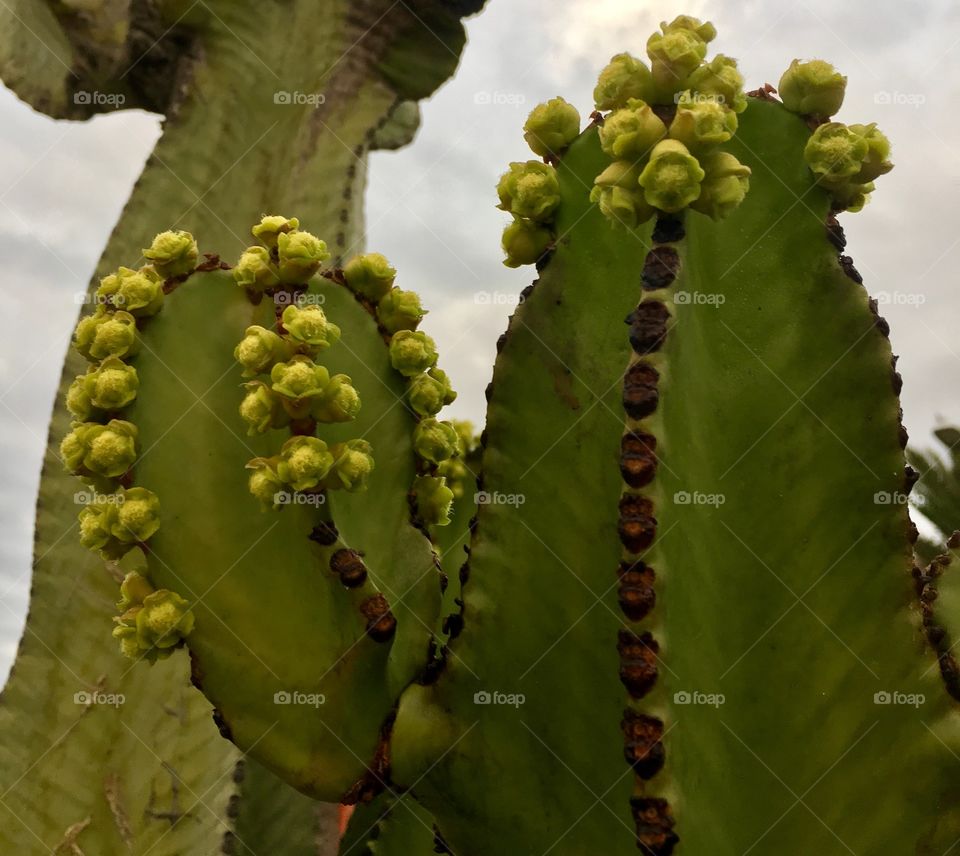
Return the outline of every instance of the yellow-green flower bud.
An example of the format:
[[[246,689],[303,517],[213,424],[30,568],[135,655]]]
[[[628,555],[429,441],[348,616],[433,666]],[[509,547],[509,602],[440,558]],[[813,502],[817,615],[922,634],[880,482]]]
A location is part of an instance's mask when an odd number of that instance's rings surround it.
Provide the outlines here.
[[[251,494],[260,501],[261,505],[264,510],[279,508],[279,494],[285,490],[285,485],[274,469],[272,463],[266,459],[259,458],[250,462],[247,466],[252,471],[248,481],[248,487]]]
[[[260,326],[254,325],[246,329],[244,337],[237,346],[234,352],[234,356],[243,368],[243,377],[250,377],[269,371],[275,363],[287,358],[290,354],[289,349],[281,337],[274,332]]]
[[[339,340],[341,332],[338,326],[328,321],[324,312],[320,306],[313,304],[302,307],[291,304],[284,309],[282,316],[283,327],[294,344],[308,346],[312,354],[327,348]]]
[[[601,73],[593,93],[595,103],[597,110],[607,110],[625,107],[630,99],[637,99],[647,102],[653,101],[654,93],[651,73],[646,64],[628,53],[614,55]]]
[[[682,210],[700,195],[700,184],[704,177],[704,172],[697,161],[683,144],[676,140],[668,139],[657,144],[648,163],[640,175],[639,182],[644,191],[644,196],[648,204],[667,213],[672,213]]]
[[[265,246],[271,249],[277,247],[279,235],[294,231],[299,228],[299,220],[295,218],[287,218],[280,215],[264,215],[259,224],[252,227],[251,231],[254,237],[261,241]]]
[[[891,171],[894,165],[889,161],[891,147],[888,139],[877,127],[875,123],[868,124],[851,124],[849,129],[863,138],[867,144],[867,155],[863,158],[860,171],[855,177],[855,181],[862,184],[874,181],[878,177]]]
[[[239,412],[241,417],[248,426],[248,434],[251,436],[287,426],[290,421],[290,416],[284,408],[282,399],[273,393],[267,385],[261,381],[253,381],[245,385],[247,392],[241,403]]]
[[[665,32],[652,34],[647,42],[647,53],[651,61],[651,69],[657,100],[665,103],[676,92],[687,88],[686,81],[690,74],[699,67],[706,54],[706,42],[696,31],[682,27],[674,28],[664,24],[662,28]]]
[[[700,196],[689,205],[692,209],[718,220],[726,216],[742,202],[749,189],[750,168],[742,164],[732,155],[724,151],[714,151],[704,156],[700,163],[706,175],[702,183]]]
[[[670,138],[681,141],[692,153],[698,154],[730,140],[737,130],[738,122],[736,113],[717,101],[707,98],[700,98],[685,90],[679,99],[676,113],[669,129]]]
[[[331,452],[335,460],[333,468],[326,481],[327,486],[332,489],[341,489],[351,492],[366,488],[368,478],[374,467],[374,460],[372,456],[372,447],[369,442],[362,439],[356,439],[345,442],[333,444]]]
[[[821,60],[802,62],[795,58],[780,79],[778,90],[784,106],[790,111],[804,115],[814,115],[820,117],[829,117],[838,112],[843,102],[847,78],[838,72],[831,64]]]
[[[135,368],[126,364],[117,357],[107,357],[95,370],[78,379],[85,383],[90,403],[95,408],[106,411],[113,411],[121,409],[133,401],[137,394],[139,383],[137,372]]]
[[[282,397],[283,405],[292,418],[303,418],[308,414],[313,399],[322,395],[330,380],[329,373],[323,366],[319,366],[306,356],[295,356],[290,361],[278,363],[271,370],[271,390]]]
[[[84,507],[78,516],[81,545],[87,549],[97,552],[103,551],[114,539],[112,528],[117,518],[117,503],[108,501],[98,501]]]
[[[423,459],[435,464],[456,456],[460,453],[459,435],[453,425],[449,422],[437,420],[433,417],[422,419],[416,426],[413,433],[413,444],[415,452]]]
[[[88,389],[87,375],[80,375],[75,378],[68,389],[65,398],[66,407],[71,415],[78,421],[84,421],[90,418],[93,407]]]
[[[444,406],[453,402],[457,396],[446,373],[438,368],[434,368],[426,372],[417,375],[410,380],[407,391],[408,401],[412,410],[422,417],[431,417],[436,415]]]
[[[348,287],[357,294],[376,304],[393,286],[396,275],[396,271],[382,254],[376,253],[368,253],[353,257],[344,268],[343,275]]]
[[[156,314],[162,306],[164,298],[162,279],[152,267],[146,266],[137,271],[121,266],[116,273],[103,278],[97,291],[98,298],[114,307],[125,311],[136,317],[146,317]]]
[[[686,15],[678,15],[671,23],[661,22],[660,26],[663,33],[669,33],[678,30],[687,30],[694,33],[706,43],[708,43],[716,38],[717,32],[715,26],[710,22],[701,22],[700,19]]]
[[[94,423],[75,423],[70,433],[65,436],[60,447],[61,455],[68,470],[79,476],[113,478],[124,474],[133,464],[136,458],[137,429],[132,423],[120,420],[112,420],[105,425]]]
[[[326,423],[336,423],[350,421],[356,418],[361,406],[359,394],[352,384],[350,377],[344,374],[338,374],[331,377],[321,396],[314,399],[310,410],[311,416],[319,422]]]
[[[687,79],[687,87],[698,95],[712,99],[725,105],[737,113],[742,113],[748,104],[743,89],[744,79],[739,70],[735,59],[718,53],[713,59],[694,70]]]
[[[407,377],[412,377],[435,366],[438,358],[438,353],[433,339],[422,332],[402,330],[394,334],[391,339],[389,349],[391,363],[394,369]]]
[[[160,589],[144,597],[142,606],[136,615],[137,640],[142,652],[148,652],[152,649],[169,650],[179,646],[194,627],[195,620],[187,601],[175,593],[165,589]]]
[[[835,187],[856,179],[869,152],[869,147],[865,138],[841,123],[832,122],[821,124],[809,139],[804,150],[804,157],[807,164],[817,177],[818,182],[828,187]]]
[[[625,106],[609,114],[599,130],[601,149],[614,160],[639,161],[647,156],[655,144],[667,135],[667,128],[647,103],[632,98]]]
[[[580,133],[580,116],[576,108],[561,97],[556,97],[537,106],[530,113],[524,126],[524,138],[534,153],[543,157],[558,157]]]
[[[833,208],[838,211],[846,211],[852,213],[860,212],[869,200],[869,195],[875,190],[874,182],[862,183],[850,182],[830,188],[831,199]]]
[[[418,515],[425,524],[441,526],[448,525],[450,521],[449,515],[454,498],[454,493],[446,484],[445,477],[417,476],[412,489],[416,503]]]
[[[191,233],[184,231],[165,231],[155,237],[150,247],[142,250],[143,255],[164,279],[182,276],[195,270],[199,256],[198,247]]]
[[[419,295],[412,291],[404,291],[394,287],[384,295],[377,305],[377,314],[380,324],[387,333],[392,334],[402,330],[415,330],[424,316],[429,313],[422,308]]]
[[[613,223],[631,229],[655,215],[655,209],[648,204],[639,185],[640,166],[627,161],[613,161],[595,180],[595,185],[590,194],[590,200],[599,206],[602,214]]]
[[[242,253],[238,262],[231,272],[238,285],[256,292],[262,292],[275,287],[280,283],[279,274],[276,267],[271,260],[269,251],[263,247],[254,246],[247,249]]]
[[[122,612],[126,612],[132,608],[141,606],[146,597],[154,593],[155,589],[146,577],[136,572],[130,572],[125,577],[120,586],[121,597],[117,604],[117,608]]]
[[[112,632],[112,636],[118,640],[121,654],[129,659],[138,660],[144,655],[140,648],[136,631],[136,614],[142,607],[138,606],[127,611],[121,616],[113,618],[117,625]]]
[[[282,282],[289,284],[303,283],[316,273],[322,262],[329,258],[330,254],[324,241],[307,232],[301,231],[279,233],[277,241],[279,264],[279,277]]]
[[[147,488],[135,487],[121,491],[122,502],[116,505],[116,514],[111,520],[110,532],[117,540],[131,544],[146,542],[160,527],[160,505],[158,496]]]
[[[109,312],[101,305],[94,314],[83,318],[79,321],[74,334],[74,345],[83,356],[92,361],[98,361],[111,356],[122,357],[132,354],[136,348],[137,342],[136,319],[126,311]]]
[[[504,263],[507,267],[515,268],[522,265],[535,264],[547,251],[553,243],[553,235],[548,229],[534,222],[515,217],[504,229],[501,244],[506,256]]]
[[[281,449],[279,461],[277,465],[277,474],[282,481],[298,491],[308,490],[317,486],[324,478],[333,466],[334,458],[324,441],[311,436],[296,436],[287,441]]]
[[[497,188],[501,209],[520,217],[524,217],[537,222],[549,222],[560,202],[560,191],[559,182],[554,167],[537,161],[511,162],[508,171],[500,178]]]

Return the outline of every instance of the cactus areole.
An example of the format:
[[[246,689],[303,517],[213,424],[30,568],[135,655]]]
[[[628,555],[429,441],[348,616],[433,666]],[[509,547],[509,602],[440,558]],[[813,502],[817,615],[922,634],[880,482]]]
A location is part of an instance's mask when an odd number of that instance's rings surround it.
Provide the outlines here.
[[[412,286],[377,252],[341,258],[287,210],[252,225],[253,244],[227,264],[183,230],[158,234],[139,269],[120,268],[101,280],[96,308],[79,321],[73,344],[89,365],[66,393],[74,424],[60,447],[65,465],[100,497],[80,511],[80,539],[122,575],[113,634],[123,655],[152,663],[189,653],[193,683],[211,701],[221,734],[295,788],[314,798],[359,805],[342,846],[343,853],[561,854],[948,853],[960,836],[960,681],[950,642],[955,606],[949,554],[925,572],[912,569],[913,528],[905,504],[876,498],[906,495],[911,487],[889,332],[848,256],[837,214],[861,210],[890,164],[890,144],[875,125],[836,122],[847,80],[826,62],[793,60],[778,85],[746,93],[736,59],[709,53],[714,26],[681,15],[648,38],[646,60],[621,52],[600,73],[586,128],[576,107],[558,96],[533,109],[523,131],[534,158],[511,163],[497,185],[506,265],[536,264],[537,274],[500,340],[481,441],[442,413],[456,397]]]

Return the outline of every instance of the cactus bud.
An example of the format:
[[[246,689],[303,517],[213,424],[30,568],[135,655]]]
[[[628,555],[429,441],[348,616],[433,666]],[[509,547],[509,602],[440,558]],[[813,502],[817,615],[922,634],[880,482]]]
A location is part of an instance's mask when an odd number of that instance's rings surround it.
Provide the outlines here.
[[[741,203],[749,189],[750,168],[742,164],[732,155],[723,151],[715,151],[705,155],[701,163],[706,174],[702,183],[700,196],[690,204],[691,208],[716,220],[725,217]]]
[[[325,442],[316,437],[296,436],[285,442],[281,449],[279,461],[277,465],[277,474],[282,481],[298,491],[307,490],[316,487],[332,468],[334,459]]]
[[[126,575],[120,586],[121,597],[116,606],[121,612],[125,612],[134,607],[142,606],[144,599],[154,593],[155,589],[146,577],[136,572],[131,572]]]
[[[838,112],[843,102],[847,78],[838,72],[831,64],[821,60],[815,60],[804,62],[794,59],[779,81],[778,91],[784,105],[790,111],[804,115],[814,115],[826,118]]]
[[[321,396],[314,399],[310,412],[315,420],[325,423],[334,423],[350,421],[357,417],[361,404],[358,392],[352,385],[350,377],[344,374],[338,374],[331,377]]]
[[[132,423],[120,420],[112,420],[106,425],[88,422],[74,424],[70,433],[65,436],[60,447],[61,456],[68,470],[79,476],[113,478],[124,474],[133,464],[136,458],[136,447],[137,429]]]
[[[680,30],[687,30],[694,33],[706,43],[710,42],[716,38],[717,32],[715,26],[710,22],[701,22],[700,19],[686,15],[678,15],[673,21],[668,24],[665,22],[661,22],[661,29],[664,34]]]
[[[687,80],[687,86],[697,94],[714,100],[723,104],[737,113],[743,112],[747,105],[746,97],[743,91],[744,79],[737,66],[737,60],[718,53],[712,60],[693,71]]]
[[[285,427],[290,421],[289,415],[284,408],[281,399],[273,393],[267,385],[260,381],[254,381],[245,385],[248,391],[241,403],[239,412],[241,417],[248,425],[248,432],[250,436],[266,432],[267,430]]]
[[[654,149],[649,162],[640,175],[639,184],[643,188],[646,201],[652,206],[668,213],[674,213],[684,208],[700,195],[700,183],[705,175],[698,162],[679,141],[669,139],[660,142]]]
[[[656,115],[648,104],[640,100],[630,99],[625,107],[616,110],[609,115],[599,130],[599,136],[601,147],[608,156],[615,160],[639,161],[647,156],[654,145],[667,134],[667,129],[662,120]]]
[[[321,263],[329,258],[330,254],[324,241],[307,232],[302,231],[280,232],[277,241],[279,264],[279,276],[281,281],[288,284],[305,283],[319,268]]]
[[[601,73],[593,93],[595,103],[597,110],[607,110],[625,107],[630,99],[637,99],[647,102],[652,102],[654,94],[651,73],[645,63],[627,53],[614,55]]]
[[[392,334],[402,330],[415,330],[424,316],[429,313],[422,308],[419,295],[415,292],[393,288],[384,295],[377,305],[377,314],[380,324],[386,332]]]
[[[127,356],[134,352],[137,344],[136,323],[134,316],[125,311],[109,312],[101,306],[94,314],[81,319],[77,325],[74,336],[74,345],[81,354],[89,360],[98,361],[111,356],[122,357]]]
[[[366,441],[359,438],[342,443],[336,443],[331,448],[335,462],[327,482],[330,488],[339,488],[352,492],[366,487],[368,477],[374,468],[374,460],[372,456],[372,446]]]
[[[699,154],[705,150],[729,141],[737,130],[738,122],[736,113],[722,104],[711,99],[699,98],[686,91],[679,97],[677,110],[669,129],[670,138],[680,141],[692,152]]]
[[[438,358],[438,353],[433,339],[421,332],[402,330],[394,334],[390,342],[389,350],[391,363],[394,369],[407,377],[412,377],[435,366]]]
[[[83,507],[78,517],[80,537],[80,542],[83,547],[96,552],[103,551],[113,540],[112,527],[116,520],[117,507],[114,502],[99,501]]]
[[[416,425],[413,434],[413,444],[415,452],[423,459],[435,464],[456,456],[460,453],[460,445],[459,436],[451,422],[439,421],[432,417],[423,419]]]
[[[580,116],[576,108],[561,97],[556,97],[535,107],[530,113],[524,126],[524,138],[534,153],[542,157],[559,156],[580,133]]]
[[[458,394],[453,390],[446,372],[434,367],[427,372],[416,375],[410,381],[407,392],[409,403],[414,412],[423,417],[435,416],[444,406],[453,402]]]
[[[865,124],[851,124],[849,129],[864,139],[867,144],[867,153],[862,162],[861,168],[854,180],[858,183],[868,183],[891,171],[894,165],[889,161],[890,151],[890,143],[888,139],[877,127],[875,123]]]
[[[501,209],[537,222],[548,222],[560,203],[560,188],[555,169],[551,166],[537,161],[511,162],[508,171],[502,175],[497,186]]]
[[[535,264],[550,247],[553,242],[553,236],[548,229],[533,222],[515,217],[504,229],[501,244],[506,256],[504,263],[507,267],[515,268],[522,265]]]
[[[141,650],[146,653],[156,648],[158,656],[164,656],[160,652],[172,649],[181,644],[183,640],[194,628],[194,617],[186,600],[175,593],[165,589],[160,589],[144,597],[142,606],[136,614],[137,640]]]
[[[454,493],[446,484],[446,479],[442,477],[416,476],[412,490],[416,503],[418,515],[425,524],[441,526],[448,525],[450,521],[449,513],[454,499]]]
[[[321,396],[330,380],[328,371],[322,366],[316,365],[306,356],[295,356],[288,362],[277,363],[271,370],[271,390],[282,397],[283,405],[292,418],[303,418],[309,413],[311,399]]]
[[[804,151],[804,157],[807,164],[817,177],[818,182],[828,187],[834,187],[854,179],[861,170],[864,159],[868,156],[869,148],[867,141],[842,123],[830,122],[819,126],[807,142]]]
[[[265,246],[271,249],[277,247],[279,234],[286,234],[299,228],[299,220],[295,218],[287,218],[280,215],[264,215],[259,224],[252,227],[251,231],[254,237],[261,241]]]
[[[655,212],[654,208],[648,204],[639,185],[640,170],[638,166],[627,161],[613,161],[595,180],[595,185],[590,194],[591,202],[598,204],[602,214],[612,222],[631,229],[651,218]]]
[[[247,465],[252,471],[248,481],[248,487],[251,494],[259,500],[264,510],[278,508],[278,494],[283,491],[285,486],[283,482],[266,459],[255,459]]]
[[[320,306],[312,304],[304,307],[292,305],[285,308],[282,315],[283,326],[288,336],[295,344],[309,346],[310,352],[318,352],[327,348],[339,340],[341,332],[338,326],[328,321],[324,312]]]
[[[134,487],[121,492],[122,502],[117,505],[116,515],[111,521],[111,534],[120,541],[131,543],[141,543],[147,541],[160,527],[160,504],[157,495],[146,488]]]
[[[353,257],[347,264],[343,271],[344,278],[349,288],[357,294],[376,304],[392,288],[396,275],[396,271],[382,254],[376,253],[369,253]]]
[[[280,281],[278,271],[271,261],[269,251],[263,247],[254,246],[246,249],[241,255],[236,265],[232,271],[233,276],[238,285],[256,292],[262,292],[278,285]]]
[[[142,250],[143,255],[164,279],[182,276],[195,270],[199,256],[198,246],[190,232],[173,230],[159,233],[154,239],[150,247]]]
[[[93,407],[88,389],[88,375],[80,375],[75,378],[68,389],[65,398],[66,407],[71,415],[78,421],[84,421],[90,418]]]
[[[136,317],[145,317],[153,315],[162,307],[164,296],[161,278],[153,268],[148,266],[136,271],[121,266],[116,273],[103,278],[97,291],[97,296],[114,307],[125,311]]]
[[[117,357],[108,357],[93,371],[76,379],[85,384],[90,404],[95,408],[106,411],[114,411],[123,408],[135,399],[139,385],[136,368],[127,365]]]
[[[653,33],[647,41],[647,53],[651,61],[651,71],[658,100],[666,101],[677,91],[687,88],[686,81],[690,74],[699,67],[706,54],[706,42],[695,30],[662,24],[663,33]]]
[[[863,183],[849,182],[830,189],[833,210],[855,213],[863,209],[875,187],[873,182]]]
[[[243,377],[250,377],[269,371],[275,363],[284,359],[289,355],[289,350],[281,337],[274,332],[260,326],[255,325],[247,328],[243,338],[235,349],[234,356],[243,368]]]

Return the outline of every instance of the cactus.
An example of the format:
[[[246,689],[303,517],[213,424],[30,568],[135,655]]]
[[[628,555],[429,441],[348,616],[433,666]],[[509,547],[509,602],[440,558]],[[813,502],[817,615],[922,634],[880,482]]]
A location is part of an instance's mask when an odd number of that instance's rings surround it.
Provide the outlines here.
[[[342,853],[745,853],[944,853],[960,838],[956,779],[958,667],[952,650],[953,576],[946,556],[921,572],[911,561],[916,532],[901,496],[912,486],[888,332],[848,255],[837,213],[861,210],[890,164],[888,142],[875,126],[834,122],[846,79],[823,61],[792,62],[779,84],[745,93],[736,60],[707,54],[714,26],[682,15],[647,40],[648,63],[622,52],[600,73],[589,125],[560,97],[534,109],[523,132],[537,160],[512,162],[497,185],[498,205],[512,217],[502,240],[508,266],[536,263],[538,274],[500,339],[482,438],[442,417],[454,394],[433,340],[418,328],[424,307],[379,254],[331,254],[313,219],[290,206],[252,225],[256,245],[190,267],[192,237],[162,232],[144,254],[152,264],[103,278],[101,314],[80,322],[74,345],[90,364],[68,397],[77,420],[61,449],[72,472],[109,499],[84,512],[84,542],[124,572],[114,631],[121,653],[161,671],[189,654],[193,682],[214,706],[219,730],[251,758],[309,797],[358,804]]]

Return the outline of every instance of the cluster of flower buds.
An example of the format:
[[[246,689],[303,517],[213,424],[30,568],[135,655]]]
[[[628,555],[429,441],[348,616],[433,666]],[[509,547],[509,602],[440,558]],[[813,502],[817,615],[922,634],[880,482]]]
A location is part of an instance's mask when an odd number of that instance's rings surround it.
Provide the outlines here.
[[[721,54],[706,62],[707,44],[717,36],[713,25],[688,16],[679,16],[650,37],[646,47],[651,66],[625,52],[615,56],[601,73],[594,94],[597,110],[609,110],[599,131],[600,145],[612,163],[597,176],[590,198],[610,221],[631,229],[660,212],[673,213],[690,208],[718,220],[738,206],[748,192],[750,169],[719,147],[730,141],[738,128],[738,115],[746,108],[743,81],[735,60]]]
[[[467,488],[468,481],[472,474],[467,465],[466,461],[477,452],[479,444],[479,439],[471,422],[464,420],[453,420],[452,424],[458,435],[461,453],[456,457],[445,460],[437,468],[437,474],[445,479],[455,498],[461,498]]]
[[[160,504],[157,495],[143,487],[121,487],[121,479],[127,477],[138,455],[138,432],[135,424],[122,418],[120,412],[135,400],[140,389],[137,369],[125,361],[138,353],[138,324],[144,324],[162,308],[165,297],[164,284],[171,280],[182,281],[195,270],[199,254],[193,236],[181,230],[158,234],[150,247],[142,251],[149,263],[138,270],[123,267],[102,279],[96,292],[96,311],[80,320],[75,331],[73,345],[90,363],[87,373],[77,376],[66,392],[66,406],[75,420],[61,444],[60,454],[67,469],[94,487],[94,500],[79,512],[80,543],[106,560],[118,560],[135,547],[143,545],[160,527]],[[168,655],[191,629],[194,620],[181,597],[166,590],[155,591],[145,576],[137,574],[128,576],[114,633],[125,655],[152,661]]]
[[[155,589],[147,578],[139,573],[133,572],[127,575],[121,585],[121,597],[117,604],[120,615],[114,618],[113,636],[118,640],[122,654],[132,659],[145,659],[152,663],[165,658],[182,645],[185,638],[192,631],[195,620],[186,600],[172,591],[165,589]]]
[[[497,184],[499,207],[513,216],[512,222],[504,229],[502,244],[505,254],[505,264],[510,267],[536,263],[550,248],[554,241],[552,225],[560,200],[560,187],[554,163],[580,133],[580,114],[575,108],[559,96],[535,107],[529,115],[524,127],[524,138],[533,152],[542,157],[544,161],[513,162]]]
[[[252,228],[252,235],[260,241],[262,245],[246,248],[232,272],[237,284],[256,294],[270,293],[301,288],[320,268],[321,264],[330,257],[325,242],[307,232],[299,230],[299,221],[295,218],[288,218],[278,215],[264,216],[260,223]]]

